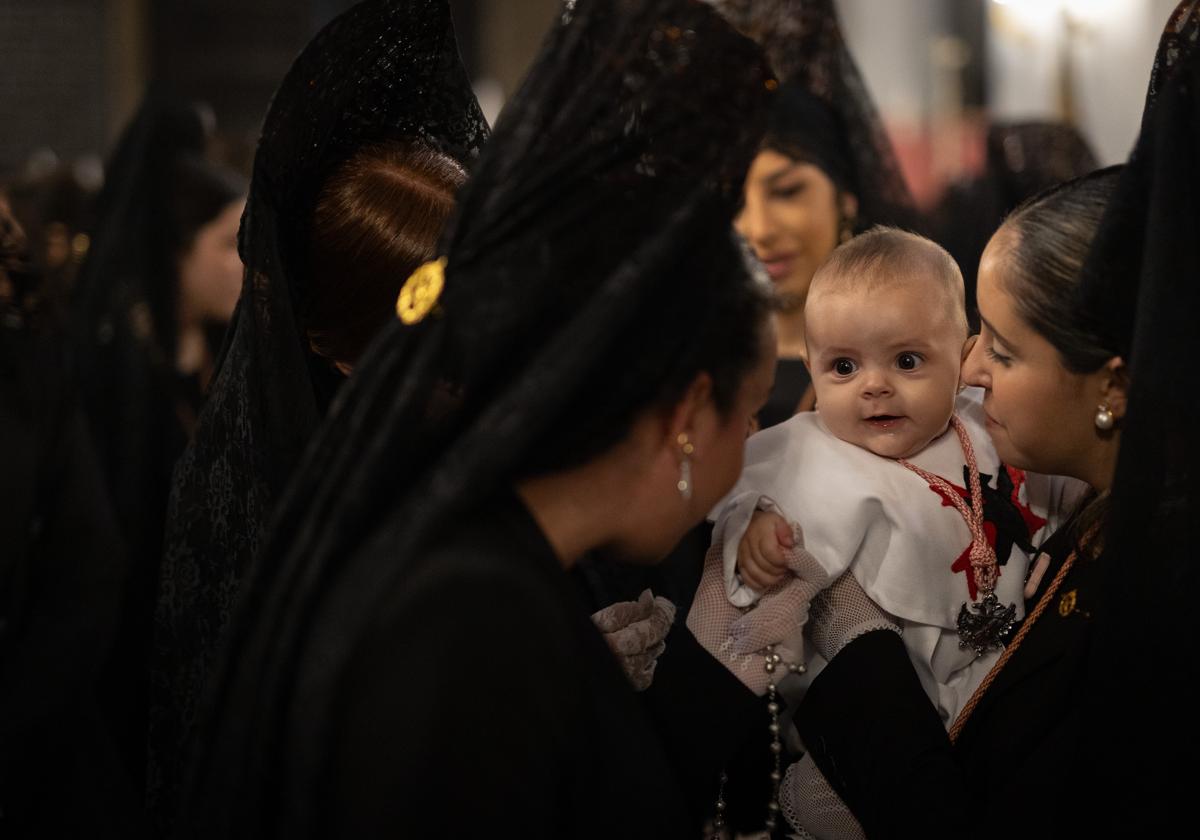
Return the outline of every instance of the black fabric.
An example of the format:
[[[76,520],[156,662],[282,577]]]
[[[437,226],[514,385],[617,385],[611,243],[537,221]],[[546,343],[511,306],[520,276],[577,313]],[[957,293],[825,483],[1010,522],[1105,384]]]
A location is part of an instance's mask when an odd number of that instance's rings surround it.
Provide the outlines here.
[[[813,163],[823,170],[840,189],[856,195],[859,205],[853,231],[859,232],[879,223],[917,230],[926,226],[915,208],[884,127],[843,36],[833,0],[714,0],[714,4],[737,28],[761,44],[781,84],[773,106],[764,145],[797,160]]]
[[[758,414],[759,428],[764,429],[786,421],[796,414],[812,383],[812,379],[805,361],[801,359],[781,358],[777,361],[774,385],[766,403]]]
[[[0,210],[0,835],[8,838],[76,836],[142,836],[140,790],[123,763],[111,722],[102,714],[97,680],[116,638],[123,588],[128,571],[124,549],[86,426],[76,400],[76,382],[64,335],[46,329],[24,301],[35,298],[36,279],[22,275],[27,261],[12,250],[20,243],[5,214]]]
[[[170,500],[155,636],[149,797],[161,821],[169,820],[199,700],[243,578],[257,552],[262,533],[294,467],[340,385],[342,377],[310,350],[300,315],[306,295],[309,229],[318,191],[327,175],[364,145],[383,140],[415,138],[467,164],[485,140],[488,130],[462,66],[446,0],[365,0],[328,24],[299,55],[271,101],[256,154],[250,194],[238,242],[246,271],[242,293],[194,439],[176,466]]]
[[[646,587],[676,604],[676,618],[656,667],[652,684],[638,695],[683,789],[693,822],[698,824],[714,816],[721,772],[729,777],[724,792],[728,825],[739,831],[763,830],[771,790],[769,777],[772,767],[766,698],[753,695],[732,673],[706,651],[686,627],[686,619],[699,582],[705,554],[711,541],[712,525],[706,521],[692,530],[663,562],[654,566],[633,566],[598,557],[586,558],[571,571],[591,613],[615,602],[635,600]]]
[[[978,328],[978,317],[974,304],[979,260],[988,241],[1007,215],[1024,201],[1051,187],[1099,168],[1099,164],[1087,142],[1073,125],[1051,122],[994,123],[987,129],[984,171],[976,177],[950,186],[933,212],[932,226],[938,240],[957,261],[963,274],[969,317],[973,328]]]
[[[1196,778],[1197,723],[1191,709],[1197,670],[1189,621],[1197,571],[1194,546],[1200,454],[1191,421],[1198,407],[1189,350],[1200,274],[1199,206],[1200,3],[1181,2],[1164,31],[1151,81],[1141,135],[1097,234],[1081,287],[1081,306],[1116,347],[1127,348],[1131,389],[1100,558],[1078,560],[1051,606],[1012,657],[965,728],[953,758],[947,755],[948,740],[922,721],[915,684],[899,643],[865,637],[850,644],[816,680],[798,713],[798,723],[819,764],[869,829],[878,824],[881,835],[907,836],[937,820],[941,834],[963,825],[965,801],[972,834],[1003,836],[1164,836],[1188,816]],[[870,696],[885,697],[888,710],[909,709],[885,727],[872,726],[868,704]],[[1065,531],[1052,540],[1055,562],[1042,580],[1042,590],[1071,544]],[[902,820],[886,813],[887,802],[904,803],[909,795],[921,805]],[[908,768],[917,758],[928,764],[921,771],[887,777],[880,767]],[[944,804],[928,801],[930,789],[937,789]]]
[[[433,542],[438,547],[410,566],[404,580],[379,600],[377,615],[347,668],[331,735],[336,746],[328,773],[332,792],[316,833],[332,837],[502,835],[511,830],[526,838],[697,837],[701,826],[688,816],[659,742],[572,584],[527,511],[513,498],[497,500]]]
[[[245,593],[228,646],[199,763],[189,823],[199,835],[308,836],[334,744],[332,709],[344,700],[340,682],[378,611],[377,596],[394,590],[447,530],[539,466],[573,456],[587,460],[621,438],[634,409],[653,405],[679,366],[703,352],[724,324],[751,321],[747,312],[731,317],[729,300],[765,315],[764,295],[754,285],[730,225],[765,118],[768,74],[755,45],[737,35],[704,4],[687,0],[579,0],[557,19],[525,82],[506,108],[461,198],[444,243],[448,261],[438,306],[417,324],[388,326],[343,391],[292,486]],[[637,820],[619,798],[611,798],[606,821]],[[665,315],[689,329],[657,329]],[[508,775],[485,784],[522,785]]]
[[[1104,778],[1096,793],[1124,804],[1146,799],[1173,803],[1177,815],[1193,794],[1196,772],[1175,772],[1174,767],[1193,767],[1200,742],[1197,720],[1191,709],[1198,671],[1190,620],[1200,567],[1196,562],[1195,529],[1200,513],[1200,441],[1192,421],[1200,410],[1193,356],[1194,314],[1200,310],[1200,91],[1200,5],[1192,0],[1178,5],[1164,31],[1155,60],[1140,135],[1095,238],[1080,290],[1082,309],[1093,317],[1095,329],[1127,360],[1131,384],[1127,414],[1120,422],[1120,451],[1111,492],[1111,514],[1105,531],[1104,599],[1121,607],[1100,621],[1087,690],[1095,699],[1085,726],[1098,733],[1134,709],[1140,709],[1138,734],[1121,751],[1137,771],[1129,781]],[[1122,665],[1122,692],[1111,691],[1112,663]],[[1092,759],[1102,761],[1107,752],[1096,738]]]
[[[1115,720],[1106,730],[1089,731],[1083,721],[1093,699],[1087,695],[1089,667],[1096,643],[1096,625],[1105,612],[1101,587],[1101,567],[1097,561],[1077,559],[1051,603],[979,703],[953,747],[914,673],[902,643],[894,633],[874,632],[850,643],[818,677],[795,715],[798,727],[815,760],[872,837],[959,837],[964,824],[973,821],[980,836],[1075,836],[1099,828],[1089,804],[1096,782],[1111,775],[1126,784],[1133,769],[1122,764],[1126,740]],[[1159,798],[1140,803],[1123,796],[1107,801],[1113,811],[1104,817],[1139,833],[1162,816],[1151,813]],[[1041,547],[1051,561],[1026,609],[1035,605],[1075,546],[1072,527],[1066,526]],[[1094,765],[1087,744],[1092,738],[1104,744],[1104,760]],[[1111,691],[1122,683],[1110,668]]]

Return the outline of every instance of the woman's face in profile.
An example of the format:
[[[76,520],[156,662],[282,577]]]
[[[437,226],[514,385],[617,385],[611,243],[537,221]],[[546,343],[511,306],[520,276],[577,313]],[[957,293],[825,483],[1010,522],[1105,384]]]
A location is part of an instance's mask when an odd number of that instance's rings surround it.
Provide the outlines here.
[[[241,291],[243,267],[237,248],[237,234],[245,200],[238,200],[230,204],[218,215],[198,230],[190,247],[179,259],[179,287],[182,307],[190,315],[204,321],[227,322],[231,317]]]
[[[814,164],[795,160],[777,151],[767,149],[760,152],[753,161],[746,179],[743,208],[735,220],[735,226],[764,264],[778,293],[802,304],[806,297],[813,274],[838,244],[842,218],[853,215],[857,202],[848,194],[839,194],[832,180]]]
[[[1025,322],[1004,282],[1010,264],[1011,236],[1003,228],[992,239],[982,257],[978,275],[977,302],[982,322],[981,331],[963,366],[963,381],[985,389],[984,407],[988,432],[1002,461],[1011,466],[1043,473],[1065,475],[1087,480],[1092,476],[1091,461],[1096,434],[1093,425],[1098,402],[1095,375],[1076,374],[1065,367],[1055,346]]]
[[[661,420],[656,417],[648,422],[650,445],[632,450],[635,463],[644,465],[654,461],[658,466],[648,468],[647,480],[638,480],[630,489],[632,501],[622,534],[610,547],[614,555],[628,562],[653,564],[661,561],[693,527],[700,523],[722,497],[733,487],[741,473],[746,438],[752,432],[755,417],[765,402],[773,386],[776,360],[774,331],[769,321],[762,328],[759,357],[742,378],[734,403],[726,412],[719,411],[711,397],[694,416],[688,441],[695,449],[689,457],[692,484],[690,498],[681,499],[675,483],[680,477],[680,443],[672,437],[664,450],[660,441]]]

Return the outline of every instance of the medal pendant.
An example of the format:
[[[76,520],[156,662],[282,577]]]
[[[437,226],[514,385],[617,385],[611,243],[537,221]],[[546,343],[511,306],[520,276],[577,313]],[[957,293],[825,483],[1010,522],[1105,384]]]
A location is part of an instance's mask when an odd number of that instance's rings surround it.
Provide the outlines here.
[[[984,599],[972,604],[963,603],[957,621],[957,629],[960,640],[959,645],[962,649],[971,648],[979,657],[991,650],[1000,648],[1003,639],[1015,623],[1016,611],[1015,604],[1002,605],[994,594],[988,594]]]

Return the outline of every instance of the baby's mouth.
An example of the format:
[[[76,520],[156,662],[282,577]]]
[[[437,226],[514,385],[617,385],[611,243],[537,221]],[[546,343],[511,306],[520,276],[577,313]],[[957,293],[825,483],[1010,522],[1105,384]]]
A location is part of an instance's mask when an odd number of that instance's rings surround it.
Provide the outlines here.
[[[903,416],[886,414],[877,414],[865,418],[865,422],[884,430],[892,428],[897,424],[904,419]]]

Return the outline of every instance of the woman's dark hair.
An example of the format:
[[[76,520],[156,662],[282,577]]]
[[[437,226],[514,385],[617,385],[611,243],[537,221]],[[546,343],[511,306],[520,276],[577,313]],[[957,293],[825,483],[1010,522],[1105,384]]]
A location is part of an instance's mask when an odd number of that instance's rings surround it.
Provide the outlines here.
[[[233,171],[218,166],[202,158],[190,155],[184,155],[176,160],[170,171],[171,182],[167,186],[164,237],[167,253],[177,259],[188,250],[200,229],[215,219],[231,204],[247,194],[248,184]]]
[[[1004,284],[1022,318],[1056,348],[1066,368],[1075,373],[1092,373],[1117,354],[1086,321],[1078,304],[1078,293],[1083,267],[1105,209],[1115,190],[1121,166],[1114,166],[1065,182],[1037,195],[1020,205],[1008,217],[1000,229],[1012,234],[1008,251],[1008,270],[1005,274]]]
[[[438,240],[452,210],[456,191],[466,179],[465,170],[450,156],[423,144],[406,141],[370,145],[360,150],[338,168],[324,184],[316,204],[312,229],[310,297],[307,303],[306,332],[312,350],[319,355],[349,365],[354,365],[377,332],[394,316],[394,303],[404,281],[419,265],[435,257]]]
[[[646,411],[675,404],[701,372],[712,376],[712,399],[719,414],[726,419],[733,410],[744,378],[761,356],[763,330],[771,310],[770,286],[754,278],[753,264],[740,242],[714,242],[692,248],[681,260],[658,267],[661,276],[657,291],[612,341],[608,352],[595,358],[590,369],[582,372],[561,415],[570,420],[554,424],[518,470],[523,477],[574,467],[600,455],[625,438],[637,417]],[[690,287],[689,302],[677,301],[678,290]],[[569,317],[570,307],[564,307],[563,317]]]

